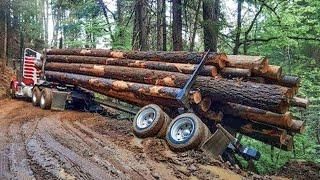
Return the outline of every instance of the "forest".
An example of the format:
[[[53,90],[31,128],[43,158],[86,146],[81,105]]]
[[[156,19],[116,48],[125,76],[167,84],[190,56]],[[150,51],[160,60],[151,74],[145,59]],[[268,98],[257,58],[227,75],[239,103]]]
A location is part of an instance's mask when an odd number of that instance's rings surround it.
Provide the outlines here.
[[[31,48],[40,52],[46,48],[99,48],[119,50],[192,51],[203,51],[222,52],[228,54],[235,54],[267,56],[271,63],[284,67],[285,74],[296,75],[302,78],[302,86],[298,96],[310,99],[311,106],[305,111],[293,109],[294,115],[306,123],[307,130],[304,134],[295,136],[293,152],[286,152],[246,137],[242,141],[259,150],[262,155],[261,161],[256,162],[257,171],[263,174],[270,173],[292,159],[298,159],[320,163],[320,41],[320,0],[173,0],[0,0],[0,58],[3,63],[15,69],[18,65],[24,48]]]

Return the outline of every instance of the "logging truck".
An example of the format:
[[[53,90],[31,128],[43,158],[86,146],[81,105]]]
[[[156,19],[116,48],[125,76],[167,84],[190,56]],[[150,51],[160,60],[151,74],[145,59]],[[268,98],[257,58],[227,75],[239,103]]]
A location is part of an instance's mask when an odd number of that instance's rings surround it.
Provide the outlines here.
[[[166,139],[170,148],[175,151],[183,151],[193,149],[201,149],[215,156],[221,155],[228,161],[235,162],[233,154],[236,152],[248,160],[259,160],[260,154],[256,150],[242,146],[236,138],[221,126],[214,126],[207,124],[195,114],[189,104],[190,96],[184,97],[187,94],[192,94],[192,101],[197,101],[197,93],[190,91],[190,87],[198,74],[204,72],[200,64],[192,75],[184,89],[180,89],[177,96],[182,108],[172,109],[171,103],[166,107],[155,104],[148,104],[140,109],[135,115],[133,122],[133,131],[136,136],[142,138],[158,136],[157,137]],[[22,67],[22,75],[20,79],[15,78],[11,80],[10,89],[10,95],[14,98],[25,98],[30,99],[33,105],[48,110],[61,110],[73,108],[91,112],[103,112],[102,103],[95,100],[94,93],[101,93],[100,89],[94,92],[88,90],[93,85],[99,84],[99,82],[90,80],[81,82],[76,80],[82,75],[75,75],[65,76],[58,79],[53,76],[60,74],[48,71],[44,76],[44,66],[45,62],[41,58],[41,54],[31,49],[26,48],[24,52]],[[208,112],[203,117],[216,116]],[[202,101],[204,108],[208,108],[205,104],[211,102]],[[138,102],[139,98],[134,100]],[[77,82],[78,86],[73,83]],[[117,99],[121,100],[121,96]],[[214,132],[213,136],[210,132]]]

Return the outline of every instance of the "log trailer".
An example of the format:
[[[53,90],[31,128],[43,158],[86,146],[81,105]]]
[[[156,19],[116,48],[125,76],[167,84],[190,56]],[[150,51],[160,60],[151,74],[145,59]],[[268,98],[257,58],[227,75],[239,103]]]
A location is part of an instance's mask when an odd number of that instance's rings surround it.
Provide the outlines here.
[[[221,156],[232,163],[236,162],[234,154],[238,154],[248,161],[257,160],[260,158],[260,153],[254,149],[241,145],[239,140],[235,138],[235,132],[229,130],[238,128],[243,124],[231,123],[227,123],[232,121],[232,117],[225,116],[226,123],[215,125],[203,117],[210,116],[210,113],[200,116],[194,109],[188,95],[193,93],[191,88],[199,74],[203,73],[205,63],[209,52],[203,54],[202,58],[197,65],[193,72],[191,72],[189,78],[183,87],[178,92],[175,98],[179,105],[179,108],[172,108],[169,103],[167,108],[156,104],[149,104],[141,108],[135,115],[133,122],[133,131],[136,136],[143,138],[155,136],[166,139],[170,148],[175,151],[184,151],[192,149],[200,149],[216,157]],[[34,106],[39,106],[43,109],[52,110],[77,109],[92,112],[103,112],[102,104],[110,104],[110,102],[106,103],[99,101],[95,99],[94,93],[100,93],[104,90],[93,90],[89,87],[93,84],[89,84],[84,81],[77,81],[77,78],[81,77],[85,80],[85,76],[76,74],[63,78],[57,79],[58,73],[51,71],[44,73],[46,61],[41,59],[41,54],[31,49],[24,50],[22,78],[20,80],[12,79],[10,87],[10,93],[13,98],[26,98],[31,100]],[[99,85],[100,81],[93,81],[87,78],[88,82],[92,82]],[[115,83],[112,81],[103,81],[106,83]],[[264,128],[263,124],[258,127]],[[118,100],[122,100],[120,95]],[[261,138],[257,136],[258,141]],[[139,101],[139,99],[134,100]]]

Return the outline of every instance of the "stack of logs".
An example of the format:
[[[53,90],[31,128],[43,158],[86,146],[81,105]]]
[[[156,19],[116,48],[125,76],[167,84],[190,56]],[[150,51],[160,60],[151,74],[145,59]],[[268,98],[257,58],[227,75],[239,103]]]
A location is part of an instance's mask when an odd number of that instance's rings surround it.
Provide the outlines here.
[[[299,90],[300,81],[298,77],[282,75],[282,67],[269,65],[267,58],[258,56],[227,55],[223,54],[209,53],[206,64],[197,78],[189,95],[189,99],[195,112],[210,124],[221,123],[235,131],[284,150],[291,150],[293,143],[293,134],[304,132],[304,122],[294,119],[289,110],[290,106],[306,108],[308,104],[307,100],[295,96]],[[108,96],[139,105],[158,104],[165,108],[180,107],[181,105],[176,99],[178,93],[184,86],[201,60],[204,53],[182,52],[150,52],[132,51],[128,52],[97,49],[47,49],[44,58],[44,70],[47,80],[57,81],[82,87]]]

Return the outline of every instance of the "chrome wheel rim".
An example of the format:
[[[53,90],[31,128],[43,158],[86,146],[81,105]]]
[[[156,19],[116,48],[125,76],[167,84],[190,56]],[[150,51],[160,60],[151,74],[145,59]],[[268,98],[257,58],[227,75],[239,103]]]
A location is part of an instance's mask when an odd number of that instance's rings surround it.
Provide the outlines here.
[[[44,107],[45,101],[44,95],[42,95],[40,101],[41,108],[42,107]]]
[[[180,142],[187,140],[192,137],[192,135],[195,129],[195,127],[194,123],[191,118],[183,117],[174,123],[171,129],[171,136],[175,141]]]
[[[37,98],[35,94],[33,94],[32,99],[33,103],[36,103],[37,102]]]
[[[151,126],[151,125],[154,121],[156,117],[156,111],[152,108],[148,108],[146,109],[139,114],[137,118],[137,127],[140,129],[145,129]]]

